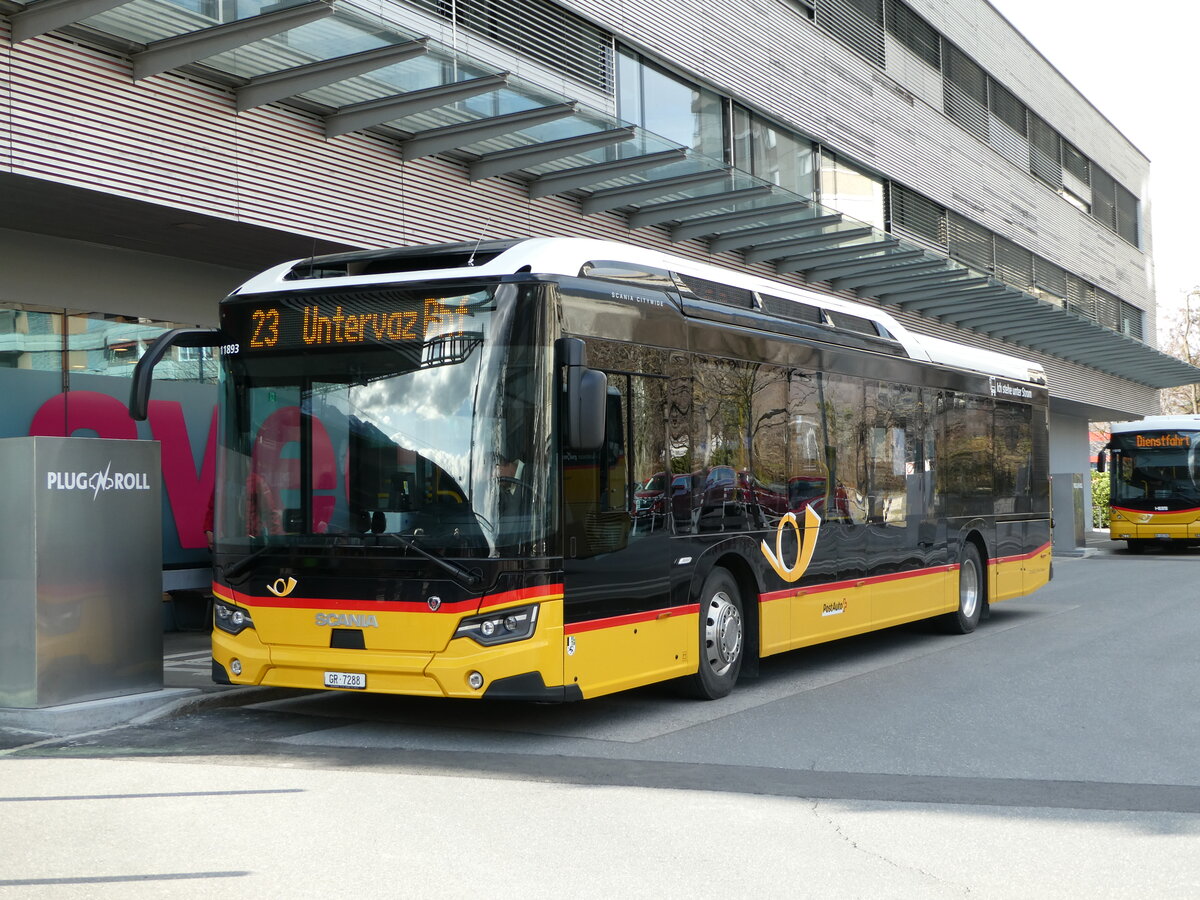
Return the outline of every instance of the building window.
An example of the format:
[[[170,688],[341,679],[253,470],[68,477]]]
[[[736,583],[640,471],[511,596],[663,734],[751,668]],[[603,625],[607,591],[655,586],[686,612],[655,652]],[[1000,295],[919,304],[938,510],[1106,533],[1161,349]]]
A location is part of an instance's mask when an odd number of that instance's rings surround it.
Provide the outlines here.
[[[981,67],[948,41],[943,41],[944,77],[944,102],[946,114],[957,122],[966,130],[985,142],[989,140],[987,75]]]
[[[38,311],[17,306],[13,307],[0,307],[0,368],[6,368],[45,371],[62,371],[62,316],[58,313]]]
[[[805,197],[811,197],[815,190],[815,151],[812,142],[796,135],[741,107],[735,106],[733,110],[732,162],[734,166],[759,178]]]
[[[1111,330],[1121,331],[1121,300],[1114,295],[1101,289],[1093,287],[1092,291],[1095,305],[1095,319],[1098,323]]]
[[[954,213],[949,213],[949,221],[950,255],[969,266],[986,273],[992,273],[995,269],[995,255],[993,235],[989,230]]]
[[[1144,315],[1142,310],[1124,301],[1120,301],[1119,315],[1120,319],[1120,331],[1130,337],[1139,341],[1143,341],[1143,331],[1142,324]]]
[[[889,228],[893,233],[931,245],[944,252],[948,250],[947,229],[947,213],[944,207],[905,187],[894,183],[888,183],[889,209]]]
[[[1124,239],[1135,246],[1139,246],[1138,211],[1138,200],[1134,195],[1118,183],[1116,187],[1116,232]]]
[[[165,331],[179,326],[175,324],[142,318],[99,313],[76,313],[67,315],[66,366],[69,375],[96,375],[130,378],[138,361],[155,339]],[[155,378],[210,383],[216,383],[217,363],[210,348],[179,348],[191,351],[188,355],[180,352],[161,361],[155,370]]]
[[[550,68],[607,92],[612,92],[612,35],[550,0],[522,0],[518,3],[499,0],[410,0],[417,6],[451,21],[458,26],[500,45],[523,54]]]
[[[885,62],[883,15],[883,0],[817,0],[815,7],[815,21],[838,40],[876,65],[882,68]]]
[[[823,153],[821,158],[820,175],[820,203],[853,219],[883,230],[886,225],[884,210],[884,185],[883,180],[870,175],[829,153]]]
[[[988,104],[990,112],[1022,137],[1028,136],[1028,129],[1027,110],[1024,104],[1013,94],[1002,85],[988,77]]]
[[[724,100],[719,94],[693,84],[646,62],[632,52],[622,49],[618,62],[618,116],[623,120],[696,151],[700,155],[721,161],[725,160]]]
[[[1049,262],[1040,257],[1034,256],[1035,293],[1038,297],[1059,307],[1065,307],[1068,294],[1067,282],[1068,273],[1060,267]]]
[[[941,43],[939,33],[908,6],[899,0],[887,0],[885,10],[886,31],[911,52],[934,68],[940,70],[941,66]]]
[[[1091,215],[1111,230],[1116,230],[1116,183],[1112,176],[1102,169],[1094,165],[1091,167],[1092,205]]]
[[[1059,154],[1061,140],[1057,132],[1042,119],[1030,112],[1029,119],[1030,153],[1029,166],[1030,172],[1056,190],[1063,187],[1062,166]]]
[[[1031,292],[1034,288],[1034,258],[1031,252],[1008,240],[996,235],[994,242],[997,277],[1009,284]]]

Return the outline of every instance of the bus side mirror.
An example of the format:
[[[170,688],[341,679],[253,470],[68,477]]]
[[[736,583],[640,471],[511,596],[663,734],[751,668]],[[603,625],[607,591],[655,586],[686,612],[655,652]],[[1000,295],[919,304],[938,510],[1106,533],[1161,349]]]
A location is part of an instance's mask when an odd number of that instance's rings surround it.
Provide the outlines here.
[[[1105,472],[1106,468],[1107,454],[1105,450],[1099,450],[1097,457],[1097,472],[1101,473]]]
[[[600,371],[586,367],[586,349],[582,340],[574,338],[562,338],[558,343],[560,361],[565,371],[565,405],[564,414],[565,444],[570,449],[580,451],[598,450],[604,444],[607,394],[607,376]]]
[[[218,329],[180,328],[165,332],[156,339],[137,362],[133,375],[128,406],[130,417],[137,421],[144,421],[147,417],[153,372],[154,368],[172,346],[197,347],[215,347],[225,343],[222,333]]]

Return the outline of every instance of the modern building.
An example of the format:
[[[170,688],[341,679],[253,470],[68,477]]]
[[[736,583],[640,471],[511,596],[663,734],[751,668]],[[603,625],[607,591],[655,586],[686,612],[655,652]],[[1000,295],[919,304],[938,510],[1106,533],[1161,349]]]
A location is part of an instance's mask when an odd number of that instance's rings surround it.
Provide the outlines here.
[[[0,93],[0,435],[67,434],[154,438],[163,444],[166,587],[195,583],[207,561],[201,525],[212,482],[214,360],[202,349],[178,350],[173,386],[158,393],[148,423],[135,424],[122,411],[132,364],[151,337],[173,323],[215,325],[218,299],[255,271],[288,259],[344,249],[541,235],[604,237],[648,246],[882,305],[916,331],[1035,360],[1047,370],[1052,397],[1052,472],[1088,471],[1088,420],[1127,419],[1158,411],[1157,388],[1200,381],[1200,371],[1156,351],[1147,159],[985,0],[388,0],[31,0],[0,0],[0,58],[6,89]]]

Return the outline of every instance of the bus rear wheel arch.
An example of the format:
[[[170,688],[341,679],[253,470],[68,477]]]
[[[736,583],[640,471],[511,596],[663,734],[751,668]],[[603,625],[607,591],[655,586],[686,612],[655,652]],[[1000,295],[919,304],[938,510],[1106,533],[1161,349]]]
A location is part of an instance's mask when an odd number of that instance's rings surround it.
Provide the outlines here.
[[[952,634],[970,634],[977,628],[986,606],[986,589],[987,577],[978,545],[973,540],[965,540],[960,551],[958,588],[959,600],[957,610],[941,617],[940,623],[945,631]]]
[[[736,579],[729,570],[718,566],[711,571],[705,579],[699,598],[699,651],[698,670],[688,681],[689,693],[701,699],[718,699],[728,695],[738,679],[747,650],[747,627],[741,590]]]

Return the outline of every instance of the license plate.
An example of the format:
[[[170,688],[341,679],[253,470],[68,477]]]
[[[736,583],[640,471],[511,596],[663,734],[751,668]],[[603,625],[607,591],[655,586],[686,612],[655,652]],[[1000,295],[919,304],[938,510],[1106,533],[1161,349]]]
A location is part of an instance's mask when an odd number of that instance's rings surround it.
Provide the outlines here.
[[[1171,540],[1172,536],[1168,534],[1156,534],[1156,538],[1160,540]]]
[[[324,687],[330,687],[356,689],[365,689],[366,685],[366,677],[364,673],[330,672],[328,671],[324,673]]]

